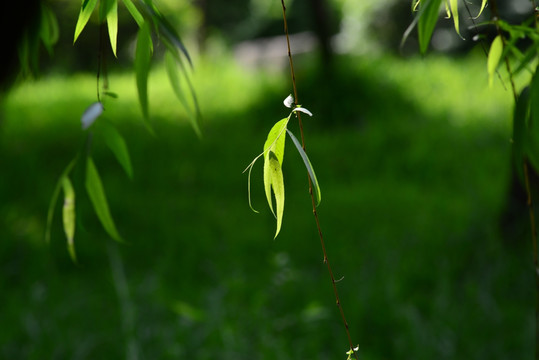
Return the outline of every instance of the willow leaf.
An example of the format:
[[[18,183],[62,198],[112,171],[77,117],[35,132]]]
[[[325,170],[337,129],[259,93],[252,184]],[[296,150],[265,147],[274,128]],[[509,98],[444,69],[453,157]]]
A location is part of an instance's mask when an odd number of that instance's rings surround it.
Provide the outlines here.
[[[422,0],[420,10],[417,15],[418,19],[418,37],[420,48],[420,52],[424,54],[426,53],[427,49],[439,16],[439,12],[442,0]]]
[[[144,22],[142,26],[138,31],[137,42],[135,53],[135,61],[134,61],[139,102],[144,116],[145,120],[149,120],[148,99],[148,79],[150,67],[150,63],[153,49],[153,46],[151,37],[150,26],[148,22]]]
[[[285,131],[288,124],[289,118],[285,118],[275,123],[271,129],[264,144],[264,157],[268,157],[268,152],[271,151],[275,154],[280,164],[282,164],[284,156],[285,141],[286,137],[282,135],[286,132]]]
[[[299,141],[293,134],[288,128],[287,131],[303,160],[308,173],[311,180],[317,207],[321,201],[321,192],[317,178],[312,165],[306,153],[302,147]]]
[[[54,209],[56,206],[57,201],[62,187],[63,179],[68,176],[71,171],[77,162],[78,160],[78,156],[72,160],[64,170],[61,175],[56,185],[52,195],[47,214],[47,218],[45,236],[45,241],[50,244],[50,238],[52,222],[54,214]]]
[[[493,85],[494,74],[495,74],[502,55],[503,49],[503,42],[501,36],[497,35],[493,41],[490,48],[488,55],[487,64],[487,69],[489,80],[489,86]]]
[[[171,51],[167,51],[165,54],[165,65],[169,81],[177,98],[188,113],[188,118],[193,128],[198,136],[201,137],[200,123],[199,112],[196,105],[194,112],[189,104],[180,83],[178,67],[178,61],[181,61],[181,59],[177,59]]]
[[[267,169],[268,177],[264,176],[265,187],[268,187],[267,182],[269,182],[272,190],[275,197],[276,209],[275,214],[277,221],[276,232],[274,238],[276,238],[279,233],[281,228],[284,209],[285,194],[284,191],[284,183],[282,169],[281,164],[278,159],[276,155],[273,151],[269,151],[268,155],[265,160],[265,174]],[[271,205],[271,197],[269,201]]]
[[[106,15],[106,18],[111,47],[113,51],[114,56],[117,57],[117,45],[118,23],[118,0],[108,0],[109,3]]]
[[[459,0],[449,0],[451,14],[452,14],[455,30],[457,34],[461,37],[459,23],[458,3]]]
[[[97,0],[83,0],[78,18],[75,29],[74,38],[73,43],[75,43],[81,33],[89,20],[97,4]]]
[[[76,262],[76,256],[74,244],[75,224],[75,192],[69,177],[65,176],[62,179],[62,186],[64,194],[63,215],[63,226],[67,241],[67,247],[72,261]]]
[[[111,238],[117,241],[123,241],[117,230],[110,212],[104,189],[97,169],[91,157],[87,157],[86,175],[85,186],[94,209],[102,225]]]
[[[142,15],[138,9],[131,0],[122,0],[122,1],[129,12],[139,27],[143,27],[142,26],[144,22],[144,19]]]
[[[487,0],[482,0],[481,6],[478,14],[474,19],[476,19],[480,17],[487,4]]]
[[[113,153],[119,163],[125,171],[129,178],[132,179],[133,177],[133,171],[132,167],[129,153],[128,148],[124,139],[114,126],[105,122],[102,122],[100,128],[102,133],[106,144]]]

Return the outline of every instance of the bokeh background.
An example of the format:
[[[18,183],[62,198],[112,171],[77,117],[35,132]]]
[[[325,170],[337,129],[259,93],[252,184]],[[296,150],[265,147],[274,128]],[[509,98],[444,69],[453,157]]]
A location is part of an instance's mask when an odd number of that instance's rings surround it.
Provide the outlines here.
[[[308,192],[307,174],[301,159],[289,142],[284,163],[286,202],[282,232],[274,241],[275,220],[266,206],[260,164],[254,167],[251,186],[253,205],[260,213],[253,213],[248,206],[246,166],[259,154],[271,125],[289,114],[281,101],[292,91],[280,5],[278,0],[190,1],[161,0],[156,3],[181,34],[194,60],[193,80],[203,115],[203,137],[197,138],[169,85],[157,45],[149,86],[151,120],[156,135],[146,131],[137,98],[132,62],[137,26],[121,6],[117,59],[108,56],[108,82],[118,99],[108,100],[103,118],[116,124],[128,143],[135,176],[130,181],[105,145],[96,140],[91,151],[101,175],[113,216],[126,244],[114,243],[103,230],[84,191],[84,168],[78,165],[72,175],[77,194],[76,265],[69,259],[61,219],[61,200],[56,208],[50,245],[44,242],[47,210],[58,177],[85,142],[79,116],[96,98],[96,77],[99,30],[94,18],[73,46],[72,38],[80,5],[79,1],[49,0],[60,26],[60,38],[52,56],[41,53],[39,77],[8,83],[0,101],[0,359],[345,359],[349,347],[323,259]],[[504,75],[489,89],[483,43],[472,40],[475,30],[464,7],[461,15],[464,41],[454,33],[452,20],[440,20],[428,56],[419,56],[414,32],[402,48],[401,37],[413,18],[409,0],[293,0],[286,3],[300,102],[315,115],[304,119],[307,150],[322,188],[322,202],[318,210],[328,252],[354,344],[359,344],[360,359],[531,359],[534,350],[535,314],[534,274],[525,196],[514,178],[511,161],[511,127],[512,95]],[[530,1],[498,1],[504,18],[518,22],[532,14]],[[30,8],[12,15],[24,20]],[[478,13],[479,1],[469,5],[472,14]],[[480,29],[488,41],[493,29]],[[489,19],[488,10],[477,22]],[[299,135],[296,123],[290,129]]]

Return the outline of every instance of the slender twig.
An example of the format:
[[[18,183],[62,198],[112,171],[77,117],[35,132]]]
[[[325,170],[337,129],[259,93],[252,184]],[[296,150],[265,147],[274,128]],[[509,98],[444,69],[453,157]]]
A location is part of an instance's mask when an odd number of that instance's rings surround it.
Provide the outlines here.
[[[536,314],[535,345],[535,359],[539,360],[539,274],[538,249],[538,243],[534,209],[530,184],[530,176],[528,168],[528,162],[525,158],[522,164],[524,172],[524,178],[527,197],[527,205],[529,214],[533,251],[533,259],[535,270],[536,296],[536,301],[535,310]],[[497,31],[503,42],[503,46],[506,47],[506,41],[498,24],[499,16],[496,0],[491,0],[492,12],[496,25]],[[506,55],[505,60],[505,64],[511,83],[513,95],[515,102],[518,100],[518,95],[514,81],[514,76],[512,72],[508,57]],[[531,3],[534,7],[534,14],[535,12],[535,0]],[[534,20],[537,27],[537,19]]]
[[[356,360],[359,360],[358,354],[354,349],[354,347],[350,333],[349,328],[339,296],[334,275],[328,258],[326,249],[316,207],[316,201],[313,192],[312,180],[309,175],[308,179],[309,183],[309,191],[312,203],[313,212],[319,236],[323,254],[323,262],[326,264],[331,281],[336,301],[336,304],[340,312],[345,329],[351,351],[352,351]],[[293,61],[291,52],[290,41],[286,16],[286,8],[284,0],[281,0],[284,24],[284,31],[286,36],[288,55],[290,67],[294,96],[295,104],[298,105],[298,96]],[[303,127],[300,112],[296,112],[300,129],[302,146],[305,151],[305,143]]]

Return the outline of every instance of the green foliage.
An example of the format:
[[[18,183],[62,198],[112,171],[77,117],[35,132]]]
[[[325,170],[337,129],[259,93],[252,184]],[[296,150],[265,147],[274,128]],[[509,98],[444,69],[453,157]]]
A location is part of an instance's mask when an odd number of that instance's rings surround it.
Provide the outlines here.
[[[76,255],[74,245],[75,223],[75,192],[72,184],[70,180],[66,175],[62,179],[62,186],[64,194],[64,201],[62,215],[63,213],[63,222],[64,230],[67,240],[68,251],[72,260],[76,263]]]
[[[149,112],[148,107],[148,74],[149,76],[151,58],[153,50],[153,45],[150,30],[150,24],[145,21],[138,31],[135,55],[135,64],[134,62],[139,101],[145,121],[148,127]]]
[[[254,159],[244,171],[249,170],[248,175],[248,191],[249,205],[253,211],[258,212],[252,207],[251,200],[250,179],[253,166],[260,157],[264,156],[264,175],[263,175],[265,195],[270,209],[277,221],[276,230],[274,238],[276,238],[281,229],[284,210],[285,191],[282,168],[285,147],[286,133],[291,137],[306,166],[310,178],[313,184],[317,203],[319,203],[321,198],[319,185],[310,162],[305,152],[299,142],[295,137],[287,128],[292,115],[297,112],[302,112],[311,116],[313,115],[310,111],[298,105],[292,109],[288,117],[281,120],[274,124],[269,133],[263,147],[263,152]],[[285,106],[291,107],[293,103],[293,99],[290,95],[284,101]],[[273,205],[272,192],[275,198],[275,210]]]
[[[489,85],[492,86],[494,77],[496,73],[503,51],[503,43],[502,39],[499,34],[493,41],[490,48],[488,55],[487,64],[487,69],[489,80]]]
[[[83,0],[77,21],[75,28],[74,37],[73,43],[75,43],[87,24],[93,12],[97,5],[98,0]]]
[[[95,211],[102,225],[111,238],[117,241],[123,241],[117,230],[109,209],[108,203],[102,183],[101,179],[93,160],[89,155],[86,160],[86,170],[85,187]]]

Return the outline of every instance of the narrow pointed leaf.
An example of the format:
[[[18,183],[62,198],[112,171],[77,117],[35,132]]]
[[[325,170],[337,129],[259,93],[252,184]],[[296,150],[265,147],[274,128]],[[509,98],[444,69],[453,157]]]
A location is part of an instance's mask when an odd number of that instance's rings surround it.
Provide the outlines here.
[[[87,192],[97,216],[105,230],[114,240],[122,242],[122,239],[117,230],[110,212],[104,189],[97,169],[91,157],[87,158],[86,176],[85,185]]]
[[[439,12],[442,0],[422,0],[418,14],[418,24],[417,22],[418,30],[418,37],[420,48],[420,52],[425,55],[431,38],[439,16]]]
[[[133,172],[129,153],[128,148],[124,139],[114,126],[106,122],[102,122],[100,128],[100,130],[103,135],[106,144],[113,153],[119,163],[125,171],[129,178],[132,179],[133,177]]]
[[[144,22],[144,19],[142,15],[138,9],[131,0],[122,0],[122,1],[129,12],[139,27],[143,27],[142,26]]]
[[[179,72],[177,60],[171,52],[167,51],[165,54],[165,65],[168,77],[171,85],[176,96],[186,110],[188,114],[188,118],[196,134],[201,138],[201,133],[199,121],[199,116],[197,116],[198,110],[193,111],[187,100],[180,84],[179,76]]]
[[[288,128],[287,131],[303,160],[309,175],[312,185],[316,202],[316,205],[319,205],[321,201],[321,192],[318,181],[315,174],[314,169],[306,153],[303,149],[299,141]]]
[[[63,215],[63,226],[67,241],[67,247],[72,261],[76,262],[76,256],[74,244],[75,224],[75,192],[73,188],[72,184],[70,180],[66,175],[62,179],[62,186],[64,194]]]
[[[449,0],[451,14],[452,14],[455,30],[458,35],[462,37],[460,33],[459,22],[458,3],[459,0]]]
[[[269,153],[274,154],[274,153],[270,151],[267,156],[264,157],[264,168],[263,173],[264,189],[267,202],[269,207],[271,211],[276,218],[276,215],[274,210],[271,192],[272,184],[272,178],[270,162]]]
[[[73,43],[75,43],[78,38],[80,34],[83,30],[91,16],[91,15],[95,8],[97,4],[97,0],[83,0],[78,18],[75,29],[74,38]]]
[[[285,118],[274,124],[274,125],[268,134],[266,141],[263,148],[264,150],[264,157],[267,157],[270,150],[275,154],[280,164],[282,164],[284,156],[285,139],[286,139],[284,134],[289,120],[289,118]]]
[[[489,81],[489,86],[493,85],[494,74],[495,74],[502,55],[503,49],[503,43],[502,39],[499,34],[493,41],[490,48],[488,55],[487,64],[487,69]]]
[[[113,51],[114,56],[117,57],[117,45],[118,23],[118,0],[108,0],[110,3],[109,7],[107,11],[106,18],[111,47]]]
[[[135,64],[136,81],[139,101],[145,120],[148,120],[149,116],[148,103],[148,78],[152,53],[153,44],[151,39],[150,26],[147,21],[144,23],[138,32],[134,66]]]
[[[82,129],[85,130],[89,128],[102,113],[104,109],[103,106],[101,102],[96,102],[88,106],[81,117],[81,119]]]
[[[476,19],[480,17],[487,4],[487,0],[482,0],[481,6],[478,14],[474,19]]]
[[[274,153],[270,151],[268,157],[270,178],[271,180],[271,186],[275,197],[276,209],[275,213],[277,221],[276,232],[274,238],[276,238],[279,233],[281,228],[283,215],[284,211],[284,203],[285,199],[283,175],[282,171],[281,164]]]
[[[52,195],[47,214],[47,219],[45,235],[45,239],[46,243],[50,243],[50,237],[52,222],[54,214],[54,210],[56,206],[57,202],[62,186],[63,179],[68,176],[71,171],[77,162],[78,160],[78,156],[72,160],[64,170],[61,175],[56,185]]]

